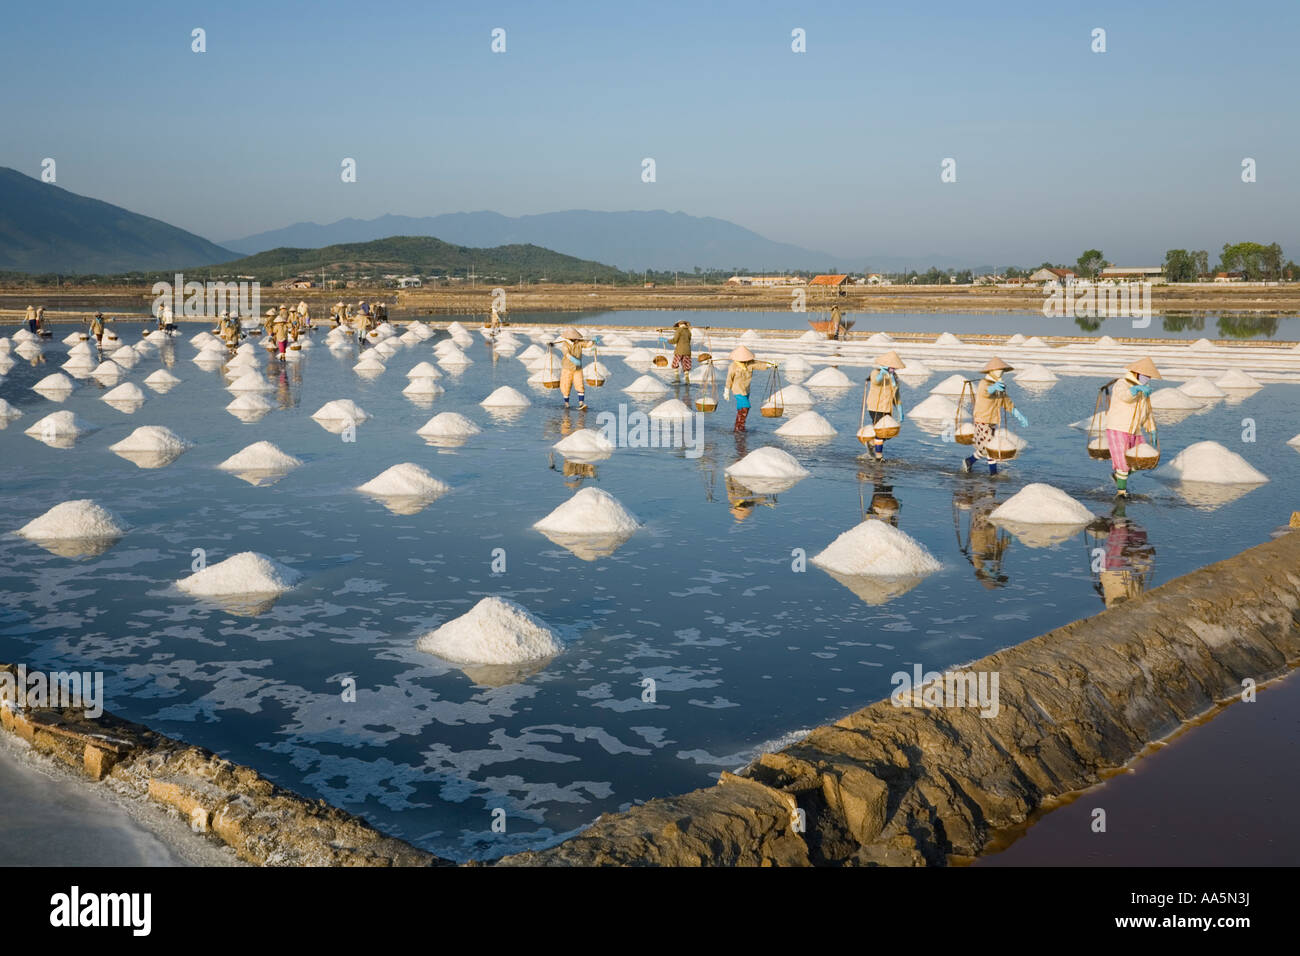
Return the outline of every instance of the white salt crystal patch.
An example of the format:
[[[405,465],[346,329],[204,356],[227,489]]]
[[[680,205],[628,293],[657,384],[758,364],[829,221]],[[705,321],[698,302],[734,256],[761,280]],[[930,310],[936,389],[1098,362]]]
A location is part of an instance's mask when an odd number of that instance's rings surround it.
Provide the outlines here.
[[[1226,390],[1238,390],[1257,389],[1263,387],[1261,383],[1248,373],[1238,369],[1231,369],[1213,383],[1219,388]]]
[[[249,551],[237,554],[218,563],[209,565],[204,569],[177,582],[178,589],[193,595],[209,597],[280,594],[289,590],[302,578],[298,572],[261,554]]]
[[[555,450],[568,457],[585,457],[597,455],[606,456],[615,450],[614,444],[607,439],[601,431],[583,428],[574,432],[552,446]]]
[[[563,535],[614,535],[634,532],[640,525],[638,519],[624,508],[612,495],[598,488],[586,487],[574,494],[570,499],[533,525],[536,530]]]
[[[435,478],[419,465],[412,463],[402,463],[393,466],[359,487],[358,491],[375,496],[410,497],[435,497],[446,493],[451,487]]]
[[[775,433],[780,436],[788,438],[827,438],[835,436],[837,432],[830,422],[815,411],[809,409],[792,418],[777,429]]]
[[[960,346],[964,344],[959,338],[951,333],[945,332],[938,336],[935,344],[941,346]]]
[[[486,665],[516,664],[555,656],[563,650],[563,645],[555,633],[520,605],[498,597],[489,597],[481,600],[467,613],[420,637],[416,648],[455,664]]]
[[[815,404],[815,400],[805,387],[788,383],[775,393],[763,404],[762,408],[768,408],[780,406],[787,407],[806,407]]]
[[[406,373],[408,378],[420,378],[437,379],[443,375],[435,365],[427,361],[422,361]]]
[[[170,454],[178,453],[190,447],[190,443],[166,427],[160,426],[142,426],[135,429],[129,436],[108,447],[111,452],[142,452]]]
[[[474,422],[462,415],[452,412],[443,412],[433,417],[418,430],[417,434],[428,437],[457,438],[466,438],[480,433],[481,429]]]
[[[811,474],[795,458],[779,448],[768,446],[749,453],[725,470],[726,474],[738,479],[755,478],[786,479],[799,479]]]
[[[942,381],[930,390],[930,395],[935,395],[953,397],[960,397],[966,380],[961,374],[953,374]]]
[[[329,401],[310,417],[318,421],[341,420],[351,420],[357,422],[363,422],[370,417],[354,401],[346,399]]]
[[[128,525],[114,513],[98,505],[89,499],[79,499],[60,503],[22,527],[16,533],[31,540],[62,540],[112,538],[119,537],[129,529]]]
[[[843,372],[835,367],[825,367],[806,379],[803,385],[807,387],[823,389],[855,388],[855,383]]]
[[[435,396],[444,393],[445,389],[430,378],[413,378],[401,392],[406,395]]]
[[[32,391],[43,392],[60,392],[73,390],[74,384],[68,376],[60,372],[45,376],[32,387]]]
[[[1202,441],[1189,446],[1183,450],[1160,471],[1165,474],[1187,481],[1220,484],[1258,484],[1268,482],[1268,477],[1248,463],[1243,457],[1212,441]]]
[[[509,386],[501,386],[495,390],[479,404],[488,408],[521,408],[531,405],[531,400],[515,389]]]
[[[65,410],[53,413],[42,418],[26,430],[25,434],[41,437],[47,436],[54,437],[75,437],[86,434],[96,429],[95,426],[75,416],[73,412]]]
[[[1224,397],[1226,393],[1207,378],[1203,377],[1196,377],[1178,386],[1179,390],[1193,398],[1204,399],[1215,399]]]
[[[143,390],[133,383],[125,382],[110,390],[101,397],[104,402],[141,402],[146,398]]]
[[[1029,384],[1040,383],[1045,384],[1054,383],[1059,380],[1057,375],[1041,364],[1034,364],[1016,371],[1014,377],[1015,381]]]
[[[1085,506],[1061,490],[1045,483],[1032,483],[1027,485],[992,511],[989,516],[990,520],[1029,524],[1068,525],[1080,525],[1093,521],[1094,515]]]
[[[624,387],[623,391],[628,394],[650,397],[668,394],[670,389],[659,380],[648,374],[643,374],[628,386]]]
[[[941,564],[917,541],[886,522],[872,519],[865,521],[840,535],[825,549],[811,559],[813,564],[833,573],[852,577],[865,576],[890,577],[919,577],[941,570]]]
[[[1150,401],[1153,409],[1178,410],[1200,409],[1203,403],[1177,388],[1163,388],[1153,391]],[[1123,383],[1119,383],[1122,388]]]
[[[650,419],[675,420],[683,420],[689,418],[694,414],[693,410],[679,400],[674,398],[666,401],[657,406],[648,413]]]
[[[179,383],[180,379],[165,369],[158,369],[144,379],[144,384],[152,388],[173,386]]]

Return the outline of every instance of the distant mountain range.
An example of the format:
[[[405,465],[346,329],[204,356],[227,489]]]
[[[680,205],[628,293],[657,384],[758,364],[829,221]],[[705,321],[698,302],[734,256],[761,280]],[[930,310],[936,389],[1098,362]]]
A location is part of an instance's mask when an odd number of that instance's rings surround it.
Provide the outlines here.
[[[863,260],[843,258],[768,239],[752,231],[722,219],[659,211],[608,212],[572,210],[511,218],[494,212],[453,213],[419,218],[391,214],[368,220],[346,219],[326,225],[299,223],[285,228],[222,243],[226,247],[248,254],[282,246],[311,247],[365,241],[392,236],[435,236],[448,242],[479,248],[529,243],[585,259],[603,262],[631,272],[645,269],[690,271],[696,267],[761,272],[790,269],[861,272]]]
[[[238,255],[198,236],[168,224],[95,199],[81,196],[6,167],[0,167],[0,270],[33,273],[106,274],[157,270],[215,263],[233,259]]]
[[[333,271],[337,266],[374,274],[401,273],[418,270],[439,275],[467,275],[472,271],[484,280],[498,279],[504,282],[549,280],[555,282],[612,282],[621,275],[612,267],[562,254],[530,244],[517,244],[486,248],[475,248],[449,244],[436,238],[397,236],[361,243],[338,244],[316,249],[278,248],[221,265],[213,271],[223,274],[250,275],[265,283],[301,275],[313,276],[322,270]]]

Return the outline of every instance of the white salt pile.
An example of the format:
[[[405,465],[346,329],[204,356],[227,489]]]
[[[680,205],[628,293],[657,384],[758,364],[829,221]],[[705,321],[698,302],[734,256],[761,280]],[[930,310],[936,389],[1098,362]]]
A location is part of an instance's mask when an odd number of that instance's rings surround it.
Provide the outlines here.
[[[595,457],[606,457],[615,450],[615,445],[607,439],[603,433],[597,430],[583,428],[576,431],[551,446],[564,456],[580,460]]]
[[[960,339],[951,333],[945,332],[938,336],[934,345],[945,346],[960,346],[964,344]]]
[[[5,399],[0,398],[0,421],[8,421],[20,417],[23,413]]]
[[[476,434],[480,433],[481,429],[472,421],[464,416],[453,412],[443,412],[433,417],[418,430],[417,434],[425,437],[446,438],[467,438]]]
[[[1057,375],[1041,364],[1033,364],[1017,371],[1014,376],[1016,382],[1028,384],[1047,384],[1054,383],[1059,380]]]
[[[1035,347],[1047,348],[1051,346],[1039,336],[1035,335],[1026,340],[1023,344],[1026,348]]]
[[[442,374],[435,365],[427,361],[422,361],[406,373],[408,378],[414,379],[419,378],[436,379],[440,378]]]
[[[570,499],[533,525],[536,530],[559,535],[616,535],[634,532],[640,525],[638,519],[624,508],[612,495],[598,488],[586,487],[574,494]]]
[[[360,492],[379,497],[408,497],[431,498],[440,496],[450,490],[450,486],[435,478],[419,465],[412,463],[401,463],[391,467],[358,488]]]
[[[799,385],[787,384],[777,391],[763,404],[762,408],[783,407],[808,407],[815,404],[815,400],[806,388]]]
[[[127,382],[119,385],[104,394],[101,399],[108,403],[132,403],[143,402],[145,398],[143,390],[133,383]]]
[[[826,341],[826,337],[824,333],[820,333],[810,329],[797,338],[798,341],[808,341],[812,342],[819,341]]]
[[[74,345],[80,342],[84,341],[84,337],[86,333],[73,332],[61,340],[62,344]]]
[[[60,372],[46,376],[32,386],[32,390],[41,393],[48,393],[71,392],[74,388],[74,384],[68,376]]]
[[[123,373],[123,368],[110,360],[106,360],[98,365],[91,374],[95,379],[103,384],[108,385],[117,383],[120,379]]]
[[[1006,429],[999,429],[994,438],[986,444],[986,448],[992,452],[1001,452],[1006,456],[1012,452],[1018,453],[1028,447],[1028,442],[1014,433]]]
[[[191,447],[190,443],[164,426],[142,426],[135,429],[129,436],[108,447],[111,452],[177,454]]]
[[[37,437],[75,437],[86,434],[95,430],[95,426],[77,417],[73,412],[65,410],[53,413],[42,418],[26,430],[26,434]]]
[[[923,362],[917,359],[908,359],[905,367],[897,370],[897,375],[901,378],[923,378],[933,374],[933,369]]]
[[[372,354],[367,353],[353,368],[354,372],[364,375],[369,374],[380,374],[386,371],[386,365]]]
[[[79,499],[60,503],[22,527],[16,533],[23,537],[36,541],[116,538],[125,533],[129,526],[112,512],[96,504],[91,499]]]
[[[547,353],[545,349],[536,344],[531,344],[516,356],[518,360],[526,364],[539,358],[544,358]]]
[[[13,341],[18,342],[24,342],[39,341],[39,336],[31,332],[28,329],[24,328],[17,331],[12,337]]]
[[[960,397],[966,380],[961,374],[954,374],[945,379],[929,391],[931,395],[936,395],[954,397]]]
[[[219,469],[231,471],[284,472],[300,466],[302,461],[281,451],[277,446],[268,441],[260,441],[247,446],[218,465]]]
[[[1287,444],[1296,447],[1300,447],[1300,434],[1298,434],[1288,441]]]
[[[1011,345],[1018,345],[1022,344],[1026,341],[1026,337],[1020,333],[1016,333],[1007,339],[1006,344]]]
[[[992,511],[989,516],[990,520],[1012,523],[1054,525],[1081,525],[1092,521],[1094,516],[1086,507],[1061,490],[1044,483],[1032,483],[1027,485]]]
[[[1090,418],[1070,423],[1068,427],[1086,431],[1093,432],[1104,428],[1106,414],[1105,411],[1094,413]]]
[[[280,594],[289,590],[302,578],[298,572],[261,554],[249,551],[237,554],[218,563],[211,565],[177,582],[178,589],[190,594],[211,597]]]
[[[316,421],[349,420],[357,422],[364,422],[369,416],[353,400],[341,399],[328,402],[315,412],[311,417]]]
[[[890,336],[883,332],[877,332],[872,335],[866,340],[865,345],[874,347],[893,344],[896,341]]]
[[[1231,369],[1213,383],[1219,388],[1226,390],[1238,390],[1257,389],[1262,387],[1262,383],[1246,372],[1236,369]]]
[[[158,369],[144,379],[144,384],[149,387],[156,390],[169,388],[179,383],[180,379],[165,369]]]
[[[1189,346],[1189,349],[1197,351],[1211,351],[1217,348],[1213,342],[1205,338],[1198,339]]]
[[[453,321],[448,326],[446,331],[450,334],[466,334],[468,330],[463,324],[458,321]]]
[[[1225,397],[1226,393],[1206,377],[1196,377],[1178,386],[1178,390],[1194,398],[1201,399],[1215,399]]]
[[[653,360],[654,354],[650,349],[639,347],[631,349],[624,357],[624,361],[630,365],[650,365]]]
[[[760,341],[761,337],[754,329],[748,329],[739,337],[739,341],[742,343],[748,344]]]
[[[1189,446],[1182,451],[1162,469],[1162,473],[1185,481],[1220,484],[1258,484],[1268,482],[1268,477],[1249,464],[1243,457],[1212,441],[1202,441]]]
[[[1103,335],[1093,343],[1093,347],[1110,348],[1116,347],[1118,344],[1114,338],[1108,335]]]
[[[218,339],[210,333],[206,331],[200,331],[189,339],[189,343],[199,349],[202,349],[205,345],[212,344],[220,344]]]
[[[805,387],[824,389],[838,389],[855,387],[855,383],[844,373],[836,367],[829,366],[815,373],[803,383]]]
[[[651,375],[646,374],[639,377],[623,389],[625,393],[636,396],[653,397],[670,393],[669,388]]]
[[[1185,410],[1198,409],[1202,407],[1202,402],[1194,398],[1177,388],[1171,388],[1156,389],[1152,394],[1150,400],[1152,409],[1163,410]]]
[[[466,366],[474,362],[462,351],[458,347],[444,352],[438,357],[438,363],[444,367],[459,367]]]
[[[820,438],[829,438],[835,436],[837,432],[830,422],[815,411],[809,409],[792,418],[776,430],[775,434],[787,438],[801,438],[805,439]]]
[[[609,370],[605,365],[597,361],[593,361],[584,368],[584,376],[588,379],[594,378],[601,379],[608,379],[609,375]]]
[[[126,369],[132,368],[138,362],[139,357],[133,348],[126,346],[122,346],[115,350],[110,356],[113,362]]]
[[[769,446],[751,452],[726,469],[725,473],[736,479],[800,479],[810,474],[796,459],[781,449]]]
[[[942,566],[919,542],[886,522],[874,519],[865,521],[840,535],[825,549],[811,559],[813,564],[835,574],[852,577],[869,576],[902,578],[924,576],[939,570]]]
[[[813,366],[805,359],[802,356],[794,355],[785,358],[780,364],[782,372],[788,377],[793,378],[801,378],[811,374],[813,370]]]
[[[665,401],[647,413],[651,419],[674,420],[683,420],[689,418],[694,414],[693,410],[676,398]]]
[[[416,648],[455,664],[486,665],[514,664],[553,657],[562,651],[563,646],[558,636],[519,604],[497,597],[489,597],[481,600],[467,613],[420,637]]]
[[[227,389],[233,393],[246,392],[262,392],[271,391],[273,387],[258,372],[248,371],[241,374],[228,385]]]
[[[620,333],[616,333],[608,336],[602,336],[601,343],[603,345],[616,348],[625,348],[634,346],[633,340],[625,335]]]
[[[225,406],[225,410],[234,413],[256,413],[270,411],[273,407],[270,401],[261,395],[249,392],[242,392],[234,400]]]
[[[521,408],[531,405],[531,400],[517,390],[509,386],[501,386],[495,390],[479,404],[487,408]]]
[[[445,389],[431,378],[413,378],[402,391],[403,395],[414,396],[434,396],[444,393]]]

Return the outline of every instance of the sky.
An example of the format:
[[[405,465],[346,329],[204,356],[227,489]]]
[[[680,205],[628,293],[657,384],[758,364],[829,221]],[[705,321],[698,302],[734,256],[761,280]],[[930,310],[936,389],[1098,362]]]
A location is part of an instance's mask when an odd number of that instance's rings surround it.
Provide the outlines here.
[[[1158,265],[1169,247],[1218,251],[1226,241],[1280,242],[1289,258],[1300,259],[1300,130],[1295,111],[1300,2],[1265,0],[1240,8],[1199,2],[1053,3],[675,2],[338,2],[49,2],[7,5],[0,48],[7,70],[1,93],[0,164],[39,177],[43,158],[55,158],[58,186],[164,220],[218,242],[300,222],[483,210],[516,215],[571,209],[663,209],[730,220],[770,238],[844,256],[931,255],[989,264],[1071,262],[1087,247],[1120,264]],[[955,159],[956,182],[941,182],[941,163]],[[343,159],[356,160],[356,182],[342,182]],[[205,30],[206,53],[192,52],[194,29]],[[1245,158],[1255,160],[1256,182],[1241,181]],[[1092,52],[1096,28],[1105,29],[1106,53]],[[806,53],[792,51],[794,29],[805,31]],[[496,28],[505,30],[505,53],[491,51]],[[655,160],[655,182],[641,179],[645,158]]]

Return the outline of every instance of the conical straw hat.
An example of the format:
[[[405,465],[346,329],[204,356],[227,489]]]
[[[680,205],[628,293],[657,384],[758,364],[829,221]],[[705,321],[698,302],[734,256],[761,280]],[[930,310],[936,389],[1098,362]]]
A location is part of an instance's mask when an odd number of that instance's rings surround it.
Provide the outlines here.
[[[730,353],[729,358],[734,361],[753,361],[755,357],[751,350],[742,345],[738,347]]]
[[[569,326],[564,328],[561,334],[561,337],[568,340],[580,340],[582,337],[581,333],[574,326]]]
[[[905,364],[895,351],[892,350],[877,357],[874,361],[876,366],[887,368],[906,368]]]
[[[1141,375],[1145,375],[1154,379],[1163,379],[1150,357],[1145,357],[1128,366],[1126,370]]]
[[[998,370],[1007,371],[1011,371],[1015,369],[1003,360],[998,357],[994,356],[986,364],[982,370],[985,373]]]

